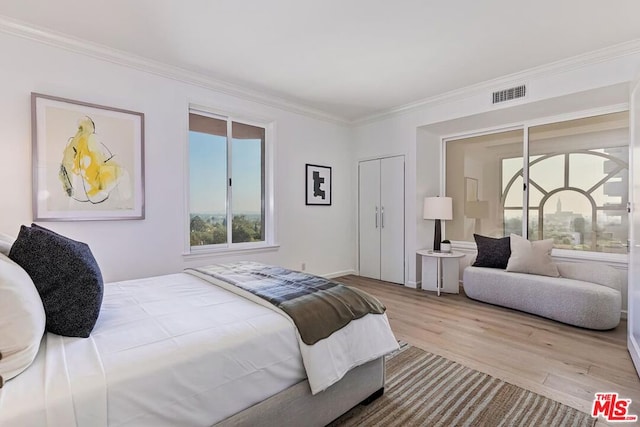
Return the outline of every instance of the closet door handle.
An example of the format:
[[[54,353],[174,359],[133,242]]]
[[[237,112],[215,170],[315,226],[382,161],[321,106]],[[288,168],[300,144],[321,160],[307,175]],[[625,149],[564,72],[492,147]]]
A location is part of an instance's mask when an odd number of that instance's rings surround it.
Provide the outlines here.
[[[375,227],[377,230],[378,226],[378,208],[379,207],[375,206]]]
[[[384,228],[384,207],[381,207],[381,228]]]

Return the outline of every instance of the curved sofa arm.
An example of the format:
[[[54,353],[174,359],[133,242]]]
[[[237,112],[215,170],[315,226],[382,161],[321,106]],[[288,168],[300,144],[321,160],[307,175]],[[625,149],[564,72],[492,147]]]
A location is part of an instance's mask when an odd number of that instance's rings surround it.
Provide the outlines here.
[[[561,277],[588,282],[595,283],[621,292],[621,286],[620,273],[612,267],[603,264],[585,263],[578,263],[563,262],[556,264]]]

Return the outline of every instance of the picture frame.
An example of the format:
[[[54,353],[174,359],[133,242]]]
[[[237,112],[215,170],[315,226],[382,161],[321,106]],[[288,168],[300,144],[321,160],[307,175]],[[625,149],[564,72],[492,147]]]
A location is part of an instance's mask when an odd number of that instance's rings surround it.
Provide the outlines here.
[[[464,177],[465,185],[465,201],[469,202],[478,201],[478,181],[476,178]]]
[[[332,202],[332,169],[331,167],[312,164],[305,164],[305,186],[306,190],[305,195],[306,196],[305,203],[307,205],[331,206]]]
[[[34,221],[121,220],[137,220],[145,218],[144,179],[144,114],[132,111],[36,93],[31,93],[32,119],[32,164],[33,182],[32,189]]]
[[[464,177],[464,201],[465,199],[464,208],[464,215],[470,218],[472,209],[472,204],[478,202],[478,179],[469,177]]]

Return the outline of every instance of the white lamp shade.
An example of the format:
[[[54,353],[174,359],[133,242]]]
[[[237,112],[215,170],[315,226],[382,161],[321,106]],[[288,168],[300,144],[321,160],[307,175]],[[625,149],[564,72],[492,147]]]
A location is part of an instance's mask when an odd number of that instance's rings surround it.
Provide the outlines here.
[[[452,197],[424,197],[423,214],[423,219],[433,219],[450,220],[453,218],[452,211]]]

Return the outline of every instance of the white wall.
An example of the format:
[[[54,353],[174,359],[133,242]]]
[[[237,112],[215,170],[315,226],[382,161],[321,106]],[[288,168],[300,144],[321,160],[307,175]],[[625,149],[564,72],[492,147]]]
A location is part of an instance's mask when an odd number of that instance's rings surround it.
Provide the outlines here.
[[[31,190],[31,141],[30,92],[37,92],[92,103],[143,112],[145,116],[146,220],[140,221],[46,222],[41,225],[89,244],[102,269],[105,280],[110,281],[181,271],[185,267],[235,259],[251,259],[299,269],[304,261],[308,271],[323,274],[352,271],[355,264],[355,218],[352,152],[350,146],[350,130],[346,127],[256,103],[41,43],[0,33],[0,154],[0,231],[15,236],[21,225],[32,221]],[[187,259],[183,257],[186,210],[184,203],[184,163],[187,138],[187,109],[190,102],[221,110],[275,121],[275,183],[278,250],[227,257],[210,256]],[[305,163],[333,166],[333,205],[329,207],[304,206],[304,167]]]
[[[406,261],[409,267],[408,286],[415,286],[420,279],[419,262],[414,252],[418,249],[431,246],[433,237],[433,222],[421,220],[421,201],[423,197],[437,195],[443,190],[441,163],[441,137],[492,127],[505,125],[584,110],[591,110],[628,101],[627,84],[634,78],[640,63],[640,54],[632,54],[605,61],[595,61],[589,65],[568,67],[563,71],[533,74],[526,79],[528,93],[526,99],[497,107],[491,106],[491,91],[509,87],[509,81],[496,82],[496,87],[479,88],[404,111],[362,123],[354,127],[355,158],[364,158],[393,153],[401,153],[407,155],[406,208]],[[617,268],[627,269],[617,264]]]

